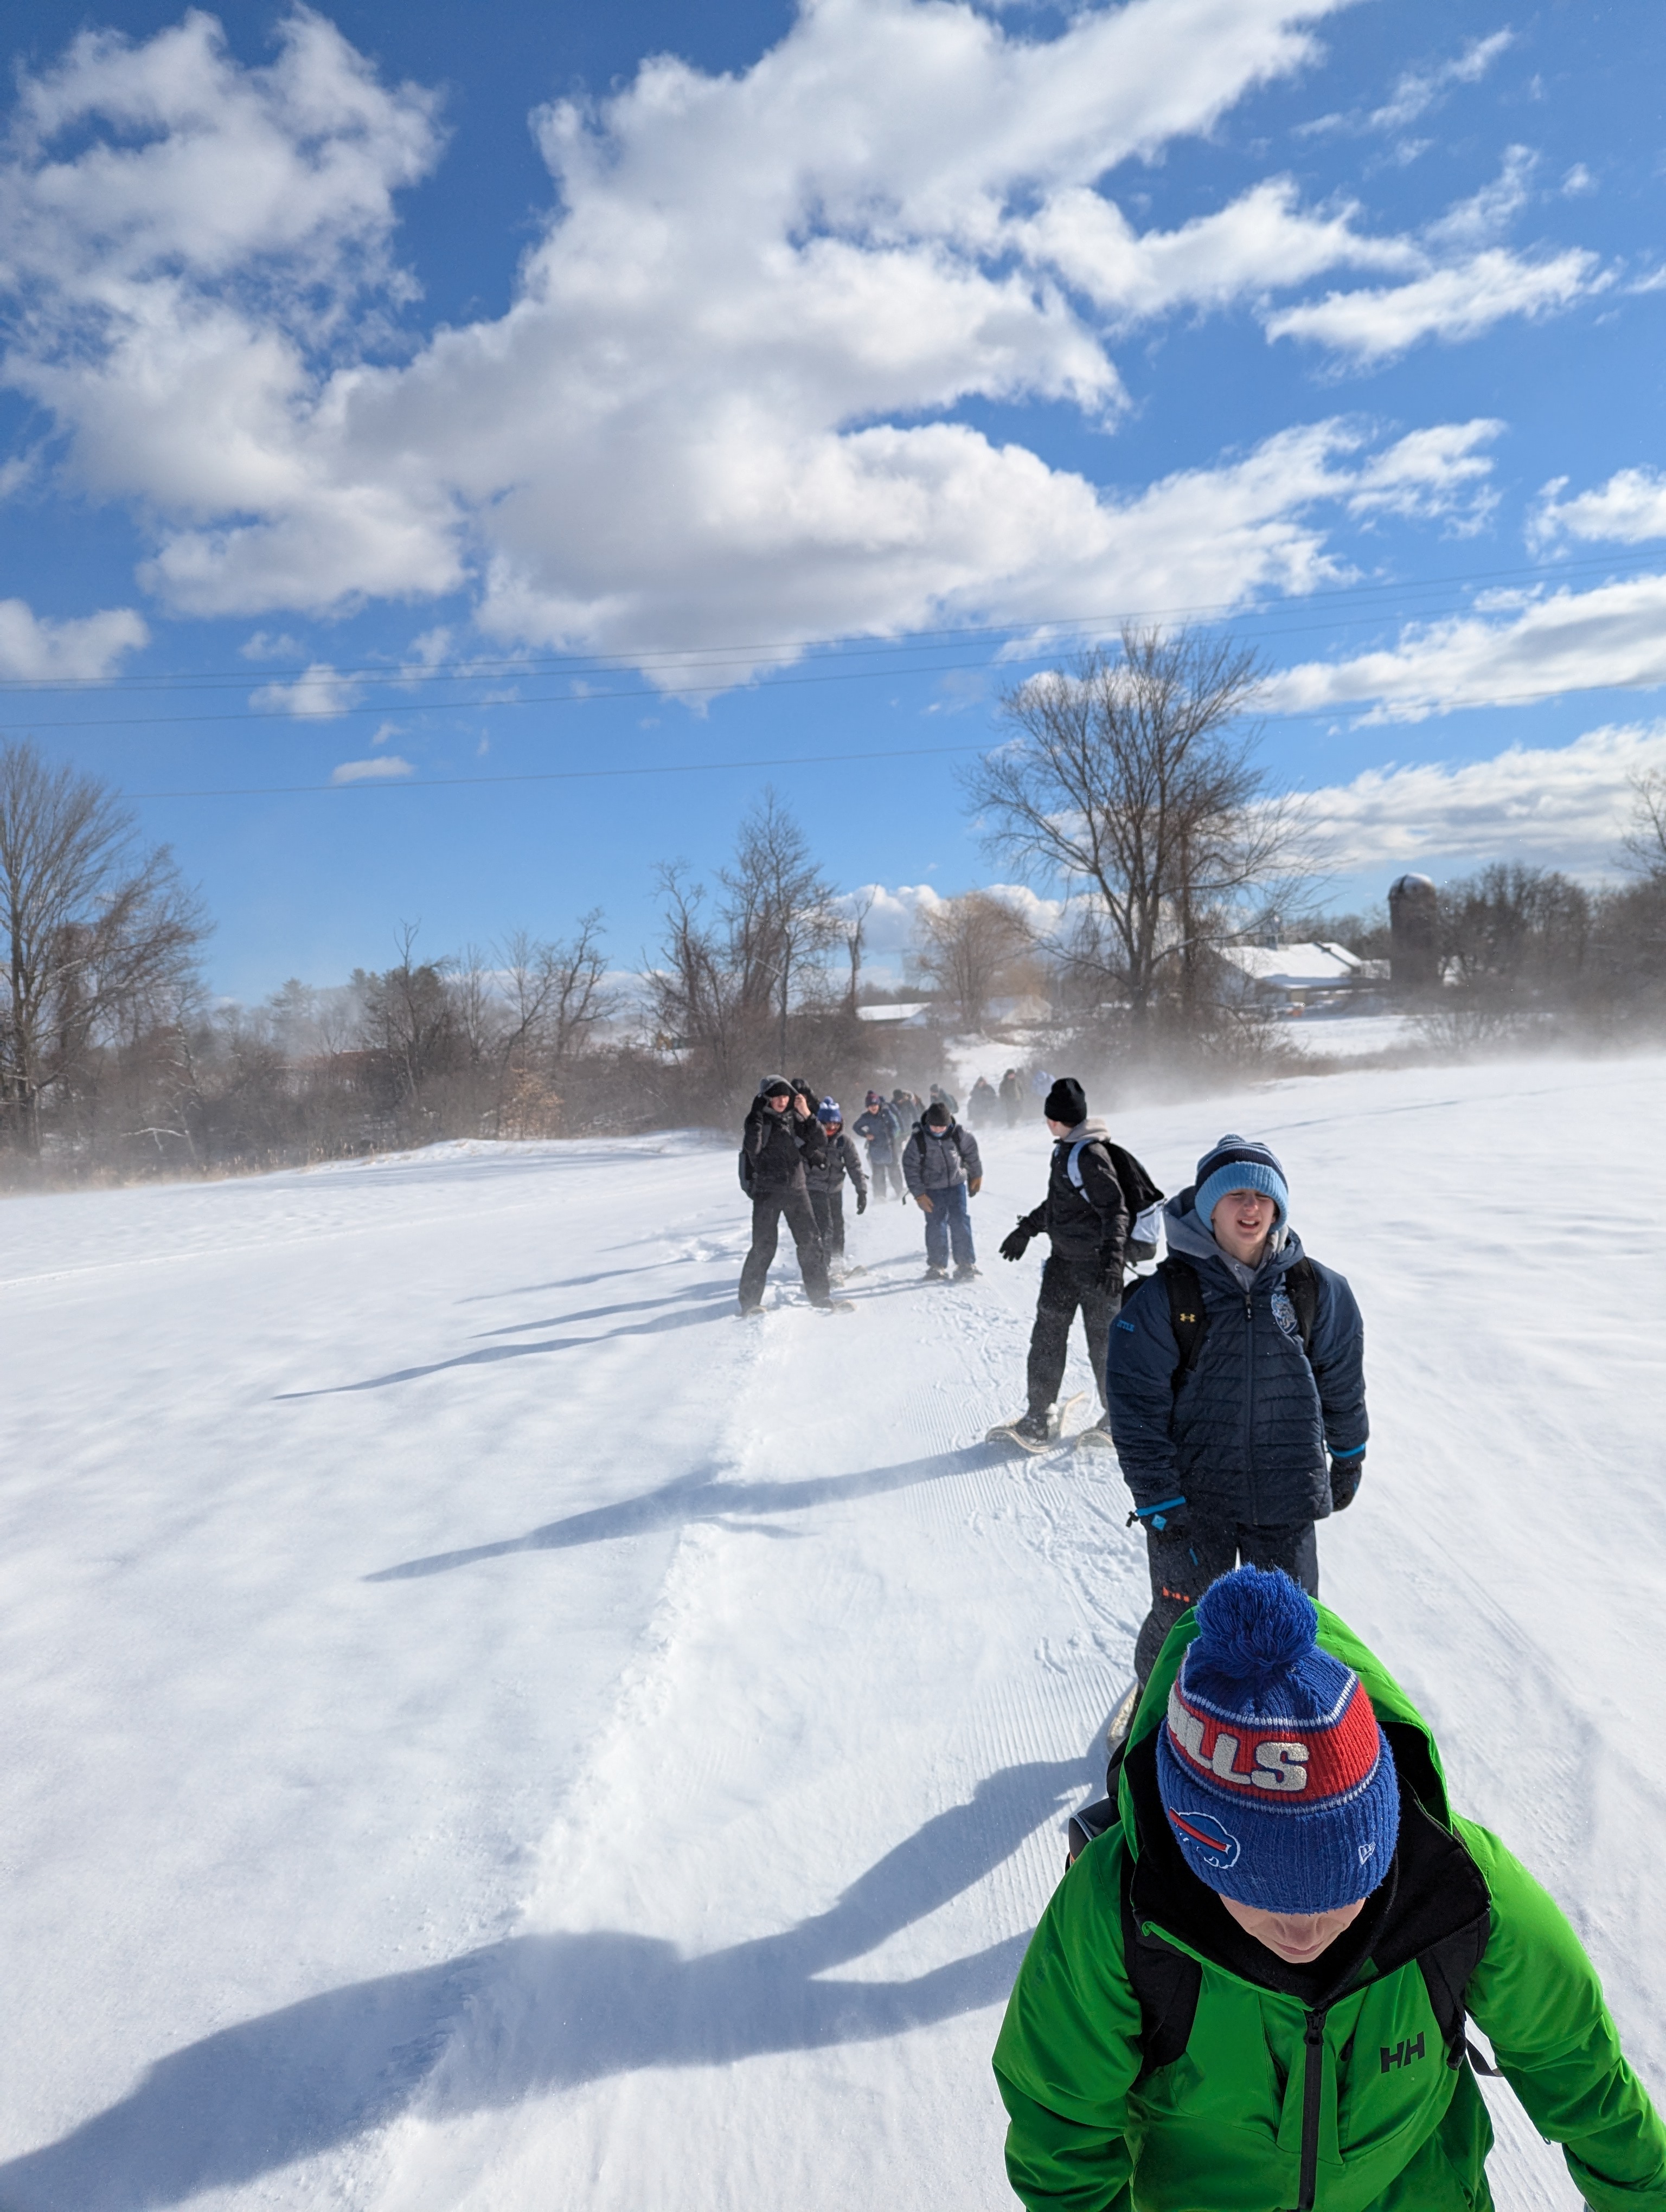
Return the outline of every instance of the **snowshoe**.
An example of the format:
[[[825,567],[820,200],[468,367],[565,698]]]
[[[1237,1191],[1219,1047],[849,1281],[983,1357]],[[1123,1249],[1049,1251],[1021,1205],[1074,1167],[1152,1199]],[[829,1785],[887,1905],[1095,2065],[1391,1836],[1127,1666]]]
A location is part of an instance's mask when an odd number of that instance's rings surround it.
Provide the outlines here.
[[[1084,1399],[1086,1394],[1079,1392],[1053,1407],[1043,1418],[1028,1413],[1014,1421],[993,1427],[986,1433],[986,1441],[1012,1443],[1033,1454],[1043,1452],[1059,1441],[1064,1417]]]
[[[823,1304],[819,1310],[829,1313],[851,1313],[857,1310],[854,1301],[839,1298],[833,1298]]]
[[[943,1267],[927,1267],[922,1279],[930,1282],[942,1282],[949,1279],[948,1270]]]
[[[952,1279],[957,1282],[965,1282],[979,1279],[982,1272],[975,1266],[956,1267]]]
[[[1115,1453],[1115,1444],[1110,1431],[1108,1416],[1103,1414],[1100,1419],[1078,1433],[1073,1440],[1075,1446],[1079,1449],[1085,1448]]]
[[[863,1265],[847,1266],[842,1271],[842,1279],[848,1280],[855,1277],[866,1275],[869,1272],[868,1268]]]

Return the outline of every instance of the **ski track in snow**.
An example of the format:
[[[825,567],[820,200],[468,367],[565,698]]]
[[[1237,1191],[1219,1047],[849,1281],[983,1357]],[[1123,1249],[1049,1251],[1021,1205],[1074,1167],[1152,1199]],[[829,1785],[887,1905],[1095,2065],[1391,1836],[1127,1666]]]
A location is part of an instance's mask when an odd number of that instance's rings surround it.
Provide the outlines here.
[[[1144,1564],[1110,1454],[1001,1455],[982,1432],[1018,1409],[1039,1255],[1009,1268],[994,1248],[1043,1187],[1045,1137],[997,1133],[973,1216],[986,1275],[970,1286],[924,1286],[920,1216],[891,1201],[852,1224],[854,1315],[812,1314],[785,1259],[761,1323],[732,1318],[745,1230],[730,1148],[695,1137],[513,1148],[469,1145],[259,1181],[9,1201],[0,1267],[13,1446],[1,1494],[0,1637],[12,1717],[3,1902],[13,1999],[0,2026],[0,2203],[9,2212],[111,2212],[172,2204],[429,2212],[891,2203],[1008,2206],[989,2051],[1018,1956],[1061,1867],[1064,1816],[1088,1795],[1146,1597]],[[1435,1722],[1459,1806],[1498,1829],[1562,1899],[1600,1963],[1635,2064],[1666,2084],[1666,2003],[1656,1985],[1666,1912],[1639,1838],[1666,1820],[1650,1680],[1666,1573],[1658,1469],[1663,1235],[1639,1202],[1665,1061],[1362,1073],[1116,1116],[1116,1131],[1171,1188],[1223,1127],[1263,1134],[1286,1158],[1309,1249],[1350,1274],[1365,1310],[1374,1438],[1359,1504],[1321,1533],[1325,1589]],[[1500,2207],[1560,2212],[1578,2199],[1506,2089],[1490,2083]],[[1066,1389],[1092,1386],[1078,1345]]]

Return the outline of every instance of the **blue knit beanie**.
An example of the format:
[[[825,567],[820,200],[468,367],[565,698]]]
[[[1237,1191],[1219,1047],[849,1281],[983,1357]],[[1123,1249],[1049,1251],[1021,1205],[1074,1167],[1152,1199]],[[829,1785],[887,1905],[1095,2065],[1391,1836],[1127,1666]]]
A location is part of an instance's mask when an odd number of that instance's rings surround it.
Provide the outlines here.
[[[1194,1203],[1195,1213],[1206,1228],[1211,1225],[1213,1208],[1228,1193],[1246,1188],[1271,1196],[1277,1209],[1274,1233],[1288,1224],[1289,1194],[1282,1167],[1268,1146],[1231,1133],[1223,1136],[1197,1164]]]
[[[1172,1832],[1189,1867],[1208,1887],[1241,1904],[1277,1913],[1309,1915],[1337,1910],[1367,1897],[1385,1876],[1398,1839],[1398,1787],[1392,1754],[1358,1675],[1316,1644],[1317,1614],[1311,1601],[1288,1576],[1245,1565],[1211,1584],[1195,1607],[1198,1631],[1175,1680],[1156,1747],[1159,1791]]]
[[[818,1109],[817,1119],[824,1127],[843,1124],[842,1110],[837,1102],[830,1097],[822,1100]]]

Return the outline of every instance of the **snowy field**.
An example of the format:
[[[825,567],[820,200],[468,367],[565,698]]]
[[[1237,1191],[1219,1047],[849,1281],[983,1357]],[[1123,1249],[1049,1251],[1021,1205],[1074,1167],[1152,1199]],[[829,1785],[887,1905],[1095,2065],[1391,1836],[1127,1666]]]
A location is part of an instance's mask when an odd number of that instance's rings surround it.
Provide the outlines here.
[[[1020,1948],[1061,1867],[1063,1818],[1095,1780],[1089,1749],[1126,1679],[1145,1578],[1115,1467],[1097,1455],[1005,1459],[976,1440],[1017,1409],[1040,1257],[1004,1267],[994,1245],[1045,1185],[1040,1127],[994,1139],[974,1218],[987,1276],[966,1289],[922,1286],[920,1216],[892,1202],[857,1224],[854,1315],[810,1312],[787,1261],[761,1324],[733,1317],[744,1218],[731,1149],[686,1139],[471,1148],[258,1181],[18,1200],[0,1206],[6,1382],[0,1642],[6,1697],[0,2203],[9,2212],[106,2212],[173,2205],[637,2212],[1008,2206],[989,2051]],[[1116,1129],[1170,1188],[1223,1128],[1264,1135],[1285,1158],[1310,1248],[1350,1273],[1366,1315],[1374,1439],[1360,1502],[1322,1534],[1325,1591],[1418,1697],[1438,1729],[1460,1806],[1497,1827],[1566,1903],[1601,1966],[1635,2063],[1666,2091],[1666,1774],[1657,1696],[1665,1589],[1666,1249],[1658,1149],[1663,1060],[1346,1075],[1121,1118]],[[1577,2201],[1506,2093],[1490,2084],[1506,2212]]]

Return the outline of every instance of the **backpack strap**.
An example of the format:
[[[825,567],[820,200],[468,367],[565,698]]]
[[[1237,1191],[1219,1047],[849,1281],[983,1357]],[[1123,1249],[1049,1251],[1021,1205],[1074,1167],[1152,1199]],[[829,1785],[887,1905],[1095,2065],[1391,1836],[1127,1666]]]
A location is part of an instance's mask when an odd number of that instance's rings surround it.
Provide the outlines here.
[[[1067,1162],[1067,1172],[1068,1179],[1078,1193],[1085,1197],[1085,1185],[1079,1165],[1079,1155],[1090,1140],[1083,1139],[1072,1146],[1069,1151]]]
[[[1202,1972],[1199,1960],[1159,1939],[1144,1936],[1134,1914],[1131,1893],[1134,1861],[1125,1853],[1122,1869],[1121,1913],[1125,1972],[1140,2007],[1141,2080],[1184,2055],[1193,2027],[1201,1988]]]
[[[1304,1255],[1285,1272],[1284,1285],[1296,1314],[1302,1346],[1310,1359],[1312,1341],[1316,1321],[1318,1280],[1310,1261]]]
[[[1171,1376],[1171,1390],[1177,1395],[1186,1377],[1196,1365],[1208,1323],[1198,1270],[1188,1260],[1172,1255],[1165,1258],[1156,1272],[1163,1278],[1168,1299],[1170,1326],[1180,1356]]]
[[[1486,1949],[1490,1934],[1490,1913],[1484,1913],[1418,1954],[1418,1961],[1443,2039],[1449,2067],[1460,2068],[1468,2051],[1481,2071],[1497,2072],[1477,2053],[1469,2052],[1465,2029],[1467,1986]]]

